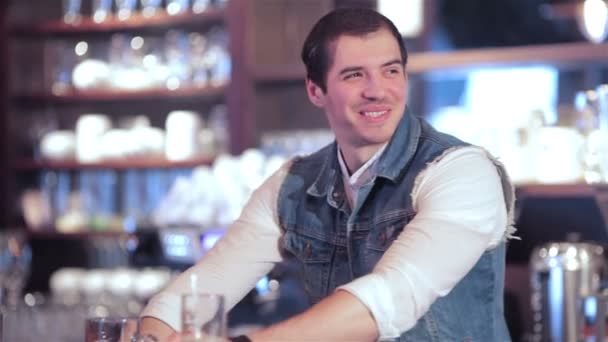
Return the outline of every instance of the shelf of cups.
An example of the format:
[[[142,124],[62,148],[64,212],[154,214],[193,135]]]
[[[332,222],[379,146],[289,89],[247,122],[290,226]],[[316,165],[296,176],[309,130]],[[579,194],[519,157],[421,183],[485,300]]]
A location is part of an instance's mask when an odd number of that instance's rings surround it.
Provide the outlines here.
[[[516,186],[516,190],[518,199],[522,199],[526,197],[560,198],[585,197],[592,197],[608,192],[608,183],[593,184],[579,183],[549,184],[543,184],[532,183],[528,184],[521,184]]]
[[[553,44],[507,47],[466,49],[442,52],[419,52],[410,54],[407,66],[408,73],[414,75],[423,75],[427,77],[446,77],[450,75],[463,75],[470,71],[481,68],[494,67],[510,67],[536,65],[550,65],[561,69],[576,68],[583,66],[598,65],[604,67],[608,66],[608,43],[596,44],[585,42],[570,42]],[[292,64],[258,65],[251,66],[254,78],[258,83],[287,82],[301,82],[305,76],[304,67],[299,63]]]
[[[192,168],[205,165],[211,165],[215,159],[208,157],[202,157],[179,161],[171,161],[159,157],[155,158],[145,157],[130,157],[126,159],[107,160],[95,162],[85,163],[74,160],[45,160],[23,159],[16,160],[13,165],[14,169],[20,171],[57,170],[72,170],[95,169],[108,169],[119,170],[142,169],[159,169],[182,168]]]
[[[11,96],[13,101],[25,103],[34,103],[38,102],[49,103],[75,103],[98,102],[135,101],[150,100],[150,101],[165,100],[185,98],[195,98],[208,99],[219,98],[223,96],[226,90],[226,86],[207,86],[203,87],[181,87],[174,90],[170,90],[166,88],[156,88],[140,90],[114,90],[110,89],[82,90],[69,90],[59,93],[46,92],[32,93],[18,93]]]
[[[68,239],[71,240],[83,240],[99,238],[124,238],[129,236],[129,233],[122,231],[95,231],[91,230],[87,231],[63,232],[57,230],[53,227],[44,227],[36,229],[27,228],[27,233],[30,238],[47,240],[51,239],[64,240]]]
[[[65,35],[73,35],[99,33],[107,33],[138,30],[165,30],[171,28],[179,28],[192,27],[204,25],[210,25],[223,22],[225,18],[225,12],[223,9],[209,8],[205,12],[199,13],[189,13],[170,15],[163,11],[149,17],[144,16],[140,13],[135,13],[125,20],[121,20],[114,16],[112,16],[101,22],[94,21],[92,17],[83,17],[74,23],[66,23],[61,20],[52,20],[34,24],[21,24],[10,27],[9,31],[11,35],[20,36],[42,36]]]

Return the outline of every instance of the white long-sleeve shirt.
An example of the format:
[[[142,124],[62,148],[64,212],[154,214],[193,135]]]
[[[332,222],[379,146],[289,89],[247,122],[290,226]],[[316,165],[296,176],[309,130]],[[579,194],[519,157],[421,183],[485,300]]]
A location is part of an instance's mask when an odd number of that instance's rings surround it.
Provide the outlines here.
[[[483,150],[475,147],[464,147],[451,151],[420,174],[413,192],[403,196],[411,196],[417,213],[385,253],[372,272],[338,288],[354,295],[368,308],[377,323],[380,339],[396,337],[414,326],[438,297],[446,295],[469,271],[485,251],[497,245],[507,234],[508,218],[500,178],[494,165]],[[225,294],[227,307],[231,308],[246,295],[259,279],[268,273],[276,263],[282,261],[279,243],[282,234],[277,215],[277,195],[291,164],[288,162],[255,191],[238,218],[224,236],[202,260],[182,274],[163,291],[152,298],[142,315],[156,317],[180,331],[180,295],[190,290],[191,273],[198,275],[197,291]],[[350,201],[356,200],[357,188],[373,169],[376,157],[345,180],[345,188]]]

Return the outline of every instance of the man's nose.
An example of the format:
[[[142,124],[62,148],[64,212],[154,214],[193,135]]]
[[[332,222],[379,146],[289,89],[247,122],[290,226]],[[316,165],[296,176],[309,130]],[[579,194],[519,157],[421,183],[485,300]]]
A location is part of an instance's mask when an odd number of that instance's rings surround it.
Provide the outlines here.
[[[383,99],[385,95],[385,91],[383,83],[381,79],[377,77],[369,77],[362,92],[362,95],[365,99],[375,101]]]

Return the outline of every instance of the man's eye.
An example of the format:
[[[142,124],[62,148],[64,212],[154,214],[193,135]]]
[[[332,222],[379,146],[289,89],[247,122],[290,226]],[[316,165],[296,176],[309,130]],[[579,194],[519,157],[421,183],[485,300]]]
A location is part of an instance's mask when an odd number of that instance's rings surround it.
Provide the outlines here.
[[[359,72],[354,72],[349,74],[348,74],[344,76],[344,80],[347,80],[359,77],[360,77],[363,75]]]
[[[387,73],[392,75],[401,73],[401,70],[398,68],[392,68],[387,70]]]

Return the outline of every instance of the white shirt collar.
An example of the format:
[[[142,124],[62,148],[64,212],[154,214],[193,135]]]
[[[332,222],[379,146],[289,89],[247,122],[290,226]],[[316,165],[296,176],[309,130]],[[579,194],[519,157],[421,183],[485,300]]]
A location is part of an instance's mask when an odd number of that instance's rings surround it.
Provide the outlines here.
[[[374,170],[378,160],[384,151],[388,143],[385,143],[370,159],[351,175],[350,175],[347,167],[341,153],[339,147],[337,150],[339,164],[346,184],[347,184],[351,187],[357,188],[368,181],[373,175]]]

